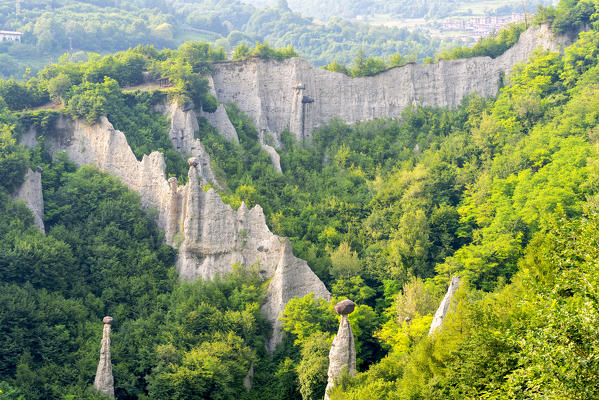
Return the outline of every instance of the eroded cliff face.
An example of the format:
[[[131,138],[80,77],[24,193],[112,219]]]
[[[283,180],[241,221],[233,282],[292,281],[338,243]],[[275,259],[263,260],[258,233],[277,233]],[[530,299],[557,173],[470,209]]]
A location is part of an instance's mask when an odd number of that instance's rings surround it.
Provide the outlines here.
[[[527,60],[535,49],[559,50],[562,41],[554,39],[549,27],[536,25],[523,33],[518,43],[498,58],[480,57],[439,62],[435,64],[410,64],[392,69],[372,77],[355,78],[313,67],[304,59],[294,58],[280,62],[258,59],[242,62],[224,62],[216,65],[213,74],[215,92],[220,102],[234,102],[251,117],[260,131],[272,135],[278,144],[280,133],[288,127],[299,141],[310,139],[314,129],[334,118],[340,118],[350,123],[382,117],[399,117],[404,109],[413,104],[450,107],[457,106],[465,96],[474,92],[486,97],[498,94],[501,74],[508,74],[514,65]]]
[[[33,214],[35,223],[42,233],[45,233],[45,229],[43,220],[44,210],[44,203],[42,189],[41,170],[33,171],[29,168],[24,178],[24,182],[13,195],[14,198],[24,201]]]
[[[460,287],[461,281],[460,277],[454,276],[451,281],[449,285],[448,289],[433,318],[428,334],[431,335],[433,334],[442,327],[445,318],[450,309],[451,304],[454,296]]]
[[[51,153],[65,152],[70,159],[79,165],[90,164],[117,177],[131,189],[139,193],[144,208],[157,210],[157,223],[165,232],[166,242],[179,248],[177,267],[182,279],[194,280],[198,278],[211,279],[217,275],[231,270],[234,263],[257,267],[262,279],[271,279],[263,311],[276,330],[268,346],[271,350],[280,342],[281,333],[279,317],[287,301],[294,297],[313,293],[318,297],[330,299],[330,293],[304,260],[294,257],[289,241],[273,234],[266,225],[262,209],[258,205],[250,210],[244,204],[236,211],[223,202],[217,192],[212,189],[206,192],[201,187],[201,159],[195,158],[189,170],[186,186],[179,186],[175,178],[166,179],[164,158],[160,152],[154,152],[138,161],[129,146],[123,133],[115,129],[105,117],[91,127],[82,121],[59,118],[53,133],[45,141]],[[23,136],[23,143],[35,145],[36,132],[30,131]]]

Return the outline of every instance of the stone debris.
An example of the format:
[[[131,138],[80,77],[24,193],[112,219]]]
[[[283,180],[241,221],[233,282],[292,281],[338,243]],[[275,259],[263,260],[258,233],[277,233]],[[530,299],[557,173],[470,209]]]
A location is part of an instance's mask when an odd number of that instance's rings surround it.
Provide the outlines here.
[[[329,400],[329,390],[334,387],[335,381],[345,369],[350,375],[355,375],[356,371],[356,354],[354,338],[350,323],[347,316],[354,311],[355,305],[351,300],[346,299],[336,304],[335,310],[341,317],[341,319],[338,332],[333,341],[329,356],[328,380],[324,399]]]
[[[94,382],[94,386],[98,391],[107,395],[113,398],[115,397],[114,390],[114,381],[112,373],[112,369],[110,349],[110,336],[111,326],[113,322],[113,318],[109,316],[103,317],[103,323],[104,323],[100,354],[100,358]]]

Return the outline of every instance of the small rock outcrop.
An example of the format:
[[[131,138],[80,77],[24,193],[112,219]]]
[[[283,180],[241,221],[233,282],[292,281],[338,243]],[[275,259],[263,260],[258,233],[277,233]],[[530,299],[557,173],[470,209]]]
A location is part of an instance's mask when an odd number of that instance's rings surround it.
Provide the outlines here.
[[[335,385],[335,381],[345,369],[350,374],[355,375],[356,371],[356,353],[353,333],[347,316],[354,311],[355,305],[351,300],[346,299],[340,302],[335,306],[335,310],[341,317],[340,325],[338,332],[333,341],[329,356],[328,380],[324,400],[329,400],[329,390]]]
[[[219,104],[216,110],[212,113],[206,112],[202,110],[200,111],[199,116],[205,118],[225,139],[236,142],[239,142],[238,136],[235,128],[229,118],[225,108],[222,104]],[[216,97],[216,93],[214,87],[214,82],[211,75],[204,77],[208,80],[210,92],[212,95]]]
[[[280,162],[280,156],[277,152],[275,148],[271,146],[264,143],[260,143],[262,148],[269,156],[274,169],[279,173],[282,173],[282,170]]]
[[[115,397],[114,390],[114,381],[112,373],[112,369],[110,349],[110,338],[111,326],[113,322],[113,318],[109,316],[103,317],[103,323],[104,323],[100,354],[100,358],[94,382],[95,389],[113,398]]]
[[[289,300],[295,297],[302,297],[312,292],[317,297],[330,301],[331,297],[329,292],[323,283],[310,268],[305,260],[294,257],[291,243],[288,238],[282,238],[275,235],[269,247],[264,247],[262,251],[271,252],[278,258],[273,273],[267,288],[266,301],[261,310],[273,326],[273,334],[267,345],[267,349],[272,353],[283,337],[282,325],[279,318]]]
[[[460,287],[461,280],[458,276],[454,276],[451,281],[447,292],[435,314],[429,330],[429,336],[435,332],[440,329],[443,323],[444,319],[446,315],[449,310],[453,296]]]
[[[44,203],[42,189],[41,167],[38,167],[35,172],[30,169],[26,173],[23,184],[19,187],[13,197],[20,200],[24,201],[27,206],[31,211],[34,217],[35,223],[42,233],[45,233],[45,229],[43,220],[44,210]]]

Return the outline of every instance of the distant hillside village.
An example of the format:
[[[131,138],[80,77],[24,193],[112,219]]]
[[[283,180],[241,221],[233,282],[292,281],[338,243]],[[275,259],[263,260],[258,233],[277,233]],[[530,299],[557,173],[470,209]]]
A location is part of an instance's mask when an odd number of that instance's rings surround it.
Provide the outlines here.
[[[527,15],[518,13],[514,13],[508,16],[483,16],[473,17],[466,19],[447,19],[440,23],[440,30],[445,32],[452,31],[466,32],[466,36],[477,40],[482,37],[487,36],[497,31],[507,24],[512,23],[524,22],[526,17],[530,18],[534,15],[530,14]]]
[[[12,31],[0,30],[0,41],[4,42],[8,41],[17,42],[21,42],[22,37],[23,33],[15,31]]]

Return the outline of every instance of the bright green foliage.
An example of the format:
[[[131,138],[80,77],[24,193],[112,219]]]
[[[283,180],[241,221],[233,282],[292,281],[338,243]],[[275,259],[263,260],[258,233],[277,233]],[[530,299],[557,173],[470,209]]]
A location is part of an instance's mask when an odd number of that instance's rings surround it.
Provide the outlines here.
[[[302,343],[301,356],[301,360],[297,366],[297,370],[299,385],[299,389],[303,400],[318,400],[323,398],[327,380],[327,373],[329,361],[328,356],[331,347],[332,339],[331,334],[318,331],[312,334]]]
[[[285,331],[294,335],[296,344],[301,344],[307,340],[313,334],[317,332],[334,332],[337,327],[337,319],[332,307],[327,301],[319,298],[315,298],[313,294],[309,294],[301,298],[295,298],[290,300],[287,304],[281,318],[283,325]]]
[[[560,2],[555,11],[555,16],[552,15],[553,28],[556,33],[571,33],[583,28],[589,23],[597,20],[597,15],[596,13],[599,9],[599,4],[594,0],[565,0]]]
[[[228,335],[217,335],[212,341],[203,343],[198,347],[193,348],[183,354],[180,365],[172,365],[163,373],[158,376],[151,386],[151,394],[152,398],[187,399],[193,398],[230,399],[239,394],[242,389],[242,382],[249,368],[252,357],[251,350],[243,344],[243,340],[230,332]]]
[[[363,51],[361,49],[353,61],[353,65],[349,66],[343,65],[336,61],[322,67],[322,68],[332,72],[339,72],[352,77],[356,77],[373,76],[379,73],[387,70],[391,68],[403,66],[409,63],[417,62],[415,53],[407,56],[403,56],[398,53],[391,55],[387,61],[380,58],[374,57],[366,58]]]
[[[0,187],[10,193],[22,183],[26,170],[28,162],[27,154],[23,146],[17,144],[14,132],[14,125],[0,124]]]
[[[265,59],[273,59],[279,61],[298,56],[298,55],[290,44],[286,48],[274,49],[267,44],[266,42],[262,43],[258,42],[255,46],[253,50],[250,50],[250,55],[258,57]],[[243,48],[236,53],[243,53]]]
[[[32,79],[26,83],[18,82],[14,80],[0,80],[0,97],[2,100],[2,105],[6,105],[11,111],[22,110],[22,109],[35,107],[44,104],[49,100],[48,95],[43,88],[36,79]]]

